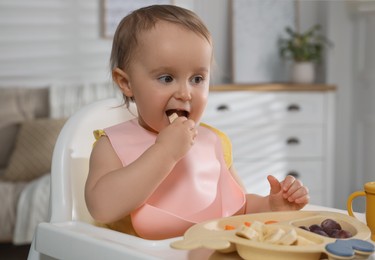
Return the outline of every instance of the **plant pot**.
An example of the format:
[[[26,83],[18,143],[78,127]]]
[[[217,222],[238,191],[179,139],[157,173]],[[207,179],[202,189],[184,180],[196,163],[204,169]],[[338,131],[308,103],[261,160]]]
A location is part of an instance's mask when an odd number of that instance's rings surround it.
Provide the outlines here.
[[[315,64],[312,62],[294,62],[292,66],[292,70],[291,81],[294,83],[302,83],[309,84],[314,82],[315,80]]]

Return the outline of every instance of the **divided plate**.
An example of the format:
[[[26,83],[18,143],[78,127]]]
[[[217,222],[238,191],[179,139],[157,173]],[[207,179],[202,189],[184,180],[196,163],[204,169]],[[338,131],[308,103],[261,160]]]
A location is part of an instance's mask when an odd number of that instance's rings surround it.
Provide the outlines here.
[[[244,259],[255,260],[275,259],[282,260],[316,260],[321,259],[322,253],[326,253],[326,244],[335,243],[336,239],[322,236],[299,228],[299,226],[309,226],[313,224],[320,225],[322,221],[329,218],[334,220],[340,224],[343,229],[349,231],[354,236],[349,239],[343,239],[346,240],[354,239],[369,240],[371,232],[366,225],[352,217],[340,213],[321,211],[285,211],[283,212],[273,212],[243,215],[229,217],[208,221],[194,225],[185,232],[183,240],[175,241],[171,243],[171,248],[190,250],[202,247],[217,250],[221,252],[232,252],[237,250],[238,254]],[[246,222],[253,222],[256,221],[264,222],[269,221],[277,221],[277,223],[269,224],[286,230],[295,229],[298,235],[316,243],[312,245],[277,245],[254,241],[240,237],[235,234],[237,230],[225,230],[225,225],[230,225],[238,228]],[[353,257],[336,257],[329,255],[330,259],[356,259]],[[362,260],[367,258],[366,255]]]

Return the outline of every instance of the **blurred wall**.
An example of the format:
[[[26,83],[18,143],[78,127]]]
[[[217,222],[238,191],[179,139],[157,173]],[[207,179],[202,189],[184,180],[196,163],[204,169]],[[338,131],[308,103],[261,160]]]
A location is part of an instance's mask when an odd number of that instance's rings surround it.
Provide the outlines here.
[[[319,81],[337,85],[336,98],[336,168],[335,175],[337,182],[335,205],[344,209],[347,195],[352,191],[361,188],[364,181],[375,180],[375,161],[372,157],[375,151],[375,117],[375,109],[372,101],[375,97],[375,57],[373,47],[375,43],[375,7],[373,1],[300,1],[300,14],[301,30],[305,30],[317,23],[321,24],[323,31],[334,43],[334,47],[327,52],[327,58],[319,70]],[[101,36],[100,12],[101,0],[0,0],[0,87],[15,86],[43,86],[60,82],[110,82],[110,73],[108,69],[108,62],[112,41]],[[213,85],[232,82],[233,52],[242,52],[232,49],[232,21],[231,2],[237,0],[173,0],[177,4],[192,9],[205,21],[214,38],[216,67],[213,76]],[[261,0],[248,0],[256,2]]]
[[[329,1],[327,6],[328,34],[335,45],[328,55],[327,74],[327,82],[337,85],[336,102],[336,166],[335,177],[336,181],[335,198],[337,207],[346,208],[346,199],[351,192],[362,189],[364,182],[375,181],[375,163],[374,159],[375,149],[375,108],[373,100],[375,99],[375,53],[374,49],[375,39],[375,1]]]
[[[103,38],[101,34],[100,8],[104,0],[26,0],[0,0],[0,87],[7,86],[40,86],[58,82],[101,82],[110,80],[110,74],[108,70],[108,62],[111,46],[111,39]],[[212,33],[214,42],[216,66],[213,75],[212,84],[231,83],[233,74],[232,67],[232,52],[241,50],[232,50],[232,29],[231,0],[176,0],[171,2],[194,10],[204,21]],[[314,1],[303,1],[301,5],[301,24],[303,29],[311,26],[318,21],[323,21],[318,2]],[[262,0],[250,0],[256,3]]]
[[[109,76],[107,67],[111,44],[111,40],[100,37],[99,1],[92,1],[82,0],[78,1],[70,0],[14,0],[10,1],[0,0],[0,86],[43,86],[59,82],[81,82],[88,81],[95,82],[108,80]]]

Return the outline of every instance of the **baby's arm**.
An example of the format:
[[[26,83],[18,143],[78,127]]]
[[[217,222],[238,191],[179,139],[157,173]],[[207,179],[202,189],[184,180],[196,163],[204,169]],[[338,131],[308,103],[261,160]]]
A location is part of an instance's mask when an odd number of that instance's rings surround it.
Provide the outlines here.
[[[111,145],[107,137],[103,137],[99,139],[93,149],[90,160],[90,168],[85,190],[85,196],[88,209],[95,220],[103,223],[107,223],[115,221],[129,214],[143,203],[152,193],[169,173],[184,154],[189,150],[193,143],[192,141],[196,134],[194,127],[194,122],[185,118],[178,118],[175,122],[160,132],[154,144],[149,147],[140,157],[130,164],[124,167]]]
[[[266,197],[261,196],[254,194],[246,194],[246,213],[252,213],[265,212],[270,211],[269,203],[268,200],[268,196]],[[241,179],[238,175],[233,165],[230,167],[230,171],[233,177],[236,181],[242,188],[246,193],[246,189]]]
[[[303,208],[309,201],[308,189],[297,179],[291,176],[287,176],[283,181],[279,182],[276,178],[271,175],[270,174],[267,178],[270,184],[270,195],[263,197],[258,195],[252,194],[247,194],[247,207],[246,209],[247,213],[251,213],[269,211],[278,211],[295,210],[299,210]]]
[[[262,196],[255,194],[246,194],[246,213],[254,213],[271,211],[294,210],[298,210],[304,207],[309,201],[308,189],[298,180],[291,176],[287,176],[281,183],[273,176],[269,175],[267,178],[270,184],[270,194],[267,196]],[[230,169],[233,176],[242,187],[244,187],[233,166]]]

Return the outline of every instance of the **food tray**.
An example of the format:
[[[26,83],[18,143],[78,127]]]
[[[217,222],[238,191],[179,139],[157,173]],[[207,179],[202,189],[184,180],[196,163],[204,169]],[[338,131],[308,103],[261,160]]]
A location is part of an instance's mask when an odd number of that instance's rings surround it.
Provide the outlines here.
[[[237,251],[240,257],[251,260],[263,260],[267,259],[290,260],[316,260],[329,258],[330,259],[366,259],[373,253],[373,249],[364,253],[353,250],[354,255],[349,257],[338,254],[333,255],[326,251],[327,244],[331,246],[337,241],[347,243],[354,241],[369,240],[371,232],[366,225],[352,217],[340,213],[321,211],[285,211],[283,212],[275,212],[252,214],[229,217],[208,221],[194,225],[185,232],[183,240],[175,241],[171,244],[171,248],[190,250],[202,247],[217,250],[223,253]],[[239,227],[244,223],[258,221],[263,223],[271,220],[277,223],[269,224],[286,230],[295,229],[298,235],[315,243],[311,245],[278,245],[255,241],[240,237],[236,235],[237,230],[224,230],[227,225]],[[319,224],[326,219],[332,219],[339,223],[343,229],[349,231],[353,236],[348,239],[338,239],[322,236],[300,228],[300,226],[309,226],[315,224]],[[373,244],[364,241],[371,247]]]

